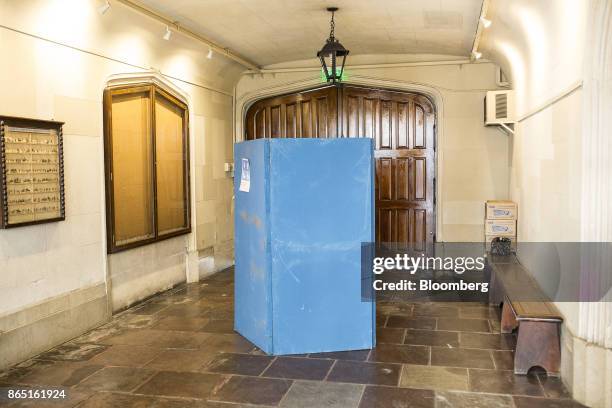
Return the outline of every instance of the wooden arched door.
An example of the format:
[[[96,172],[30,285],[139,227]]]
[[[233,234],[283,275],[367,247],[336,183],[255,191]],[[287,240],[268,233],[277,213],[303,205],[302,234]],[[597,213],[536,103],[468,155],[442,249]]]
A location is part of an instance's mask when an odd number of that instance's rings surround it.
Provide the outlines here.
[[[425,244],[435,242],[435,107],[428,98],[420,94],[344,85],[325,87],[264,99],[257,102],[248,109],[245,120],[245,140],[267,137],[370,137],[375,139],[376,179],[376,241],[381,242],[413,243],[416,250],[425,250]]]

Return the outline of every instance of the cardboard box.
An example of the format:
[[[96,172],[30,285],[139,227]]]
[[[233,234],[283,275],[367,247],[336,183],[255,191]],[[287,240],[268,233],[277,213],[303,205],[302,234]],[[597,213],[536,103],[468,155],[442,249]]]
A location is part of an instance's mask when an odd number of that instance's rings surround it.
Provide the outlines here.
[[[485,216],[487,220],[517,220],[517,204],[511,201],[501,200],[490,200],[485,202]]]
[[[485,235],[499,236],[512,237],[517,235],[516,226],[516,220],[496,220],[485,220]]]

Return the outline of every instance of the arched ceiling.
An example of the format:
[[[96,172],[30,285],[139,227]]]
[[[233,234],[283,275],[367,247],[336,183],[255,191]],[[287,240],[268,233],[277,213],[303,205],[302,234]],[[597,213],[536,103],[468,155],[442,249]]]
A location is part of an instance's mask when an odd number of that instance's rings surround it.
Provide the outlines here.
[[[167,16],[183,26],[237,53],[262,66],[290,61],[314,58],[329,33],[329,13],[324,9],[332,5],[341,8],[336,17],[336,35],[352,54],[439,54],[457,56],[469,56],[483,0],[337,0],[332,1],[308,0],[141,0],[139,2]]]

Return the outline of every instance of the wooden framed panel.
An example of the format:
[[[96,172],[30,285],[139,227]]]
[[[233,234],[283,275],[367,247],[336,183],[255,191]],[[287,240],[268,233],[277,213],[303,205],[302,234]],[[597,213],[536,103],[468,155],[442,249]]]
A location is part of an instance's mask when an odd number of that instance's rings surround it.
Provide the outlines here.
[[[111,173],[112,225],[111,237],[113,246],[120,247],[155,238],[153,174],[153,146],[151,120],[151,89],[145,88],[133,88],[131,93],[121,91],[111,94],[110,99],[112,119],[109,123],[109,149],[112,153]]]
[[[381,242],[393,242],[410,243],[417,250],[423,250],[427,243],[435,242],[435,109],[430,100],[422,95],[410,93],[346,85],[342,89],[343,113],[341,120],[344,137],[369,137],[375,139],[377,230],[376,241]]]
[[[261,100],[253,104],[246,112],[244,140],[251,140],[262,138],[277,138],[281,137],[294,138],[333,138],[338,136],[338,88],[333,85],[297,93],[278,96]]]
[[[65,207],[64,184],[62,122],[48,121],[4,116],[0,116],[0,228],[9,228],[65,220]]]
[[[167,92],[154,85],[145,84],[125,87],[106,88],[104,98],[105,150],[107,228],[108,253],[113,253],[191,232],[190,217],[190,191],[188,125],[188,112],[186,104]]]
[[[156,199],[158,234],[162,236],[182,231],[189,227],[189,206],[187,201],[189,186],[188,147],[188,122],[186,105],[161,90],[157,89],[155,95],[155,135],[156,179]]]

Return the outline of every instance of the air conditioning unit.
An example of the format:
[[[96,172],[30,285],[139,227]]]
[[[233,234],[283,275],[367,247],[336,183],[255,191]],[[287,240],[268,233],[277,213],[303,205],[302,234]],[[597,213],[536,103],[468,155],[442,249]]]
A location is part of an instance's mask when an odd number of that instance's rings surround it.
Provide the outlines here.
[[[504,125],[516,123],[514,100],[514,90],[503,90],[501,91],[487,91],[485,99],[485,125]]]

